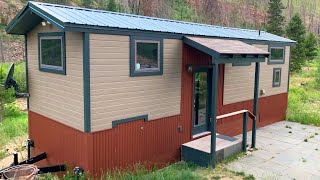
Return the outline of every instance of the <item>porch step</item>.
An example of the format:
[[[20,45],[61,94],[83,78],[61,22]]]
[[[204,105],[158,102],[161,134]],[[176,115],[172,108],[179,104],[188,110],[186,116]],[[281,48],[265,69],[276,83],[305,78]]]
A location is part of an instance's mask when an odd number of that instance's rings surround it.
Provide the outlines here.
[[[201,166],[208,166],[210,162],[210,155],[211,139],[211,135],[209,135],[202,138],[194,140],[190,142],[183,144],[182,145],[181,154],[181,158],[183,161],[190,162],[194,163]],[[226,135],[217,134],[216,145],[216,161],[221,161],[226,158],[242,151],[242,139],[238,139],[234,137],[224,136]]]

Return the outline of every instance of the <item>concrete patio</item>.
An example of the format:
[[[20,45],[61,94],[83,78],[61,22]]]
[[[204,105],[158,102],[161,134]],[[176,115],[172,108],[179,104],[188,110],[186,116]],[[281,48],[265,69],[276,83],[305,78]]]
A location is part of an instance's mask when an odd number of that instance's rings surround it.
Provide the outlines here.
[[[249,175],[251,174],[258,179],[289,179],[304,180],[311,179],[320,180],[320,128],[312,126],[304,125],[297,123],[282,121],[257,130],[257,150],[250,155],[237,161],[228,164],[227,169],[234,171],[242,171]],[[248,141],[250,143],[251,133],[248,133]]]

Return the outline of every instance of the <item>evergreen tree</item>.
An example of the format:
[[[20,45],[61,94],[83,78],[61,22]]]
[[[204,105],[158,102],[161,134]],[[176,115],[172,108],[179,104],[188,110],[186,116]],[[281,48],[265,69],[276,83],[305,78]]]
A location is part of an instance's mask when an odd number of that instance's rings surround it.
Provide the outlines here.
[[[313,60],[317,55],[317,50],[318,44],[316,35],[311,32],[307,35],[305,42],[305,48],[306,52],[305,53],[306,57],[309,62]]]
[[[116,12],[117,10],[117,5],[115,1],[116,0],[109,0],[108,4],[107,5],[107,10],[110,11]]]
[[[283,11],[284,7],[281,1],[282,0],[270,0],[267,13],[268,13],[267,22],[266,28],[267,32],[281,36],[284,34],[284,28],[285,18],[282,14],[282,9]]]
[[[292,72],[300,71],[305,64],[306,60],[306,53],[304,42],[305,44],[305,39],[306,29],[300,16],[297,12],[292,18],[289,23],[286,29],[286,33],[288,37],[289,38],[296,41],[297,45],[294,47],[292,47],[291,55],[291,59],[290,70]]]
[[[82,0],[82,6],[83,6],[87,8],[92,8],[93,6],[93,1],[95,0]]]

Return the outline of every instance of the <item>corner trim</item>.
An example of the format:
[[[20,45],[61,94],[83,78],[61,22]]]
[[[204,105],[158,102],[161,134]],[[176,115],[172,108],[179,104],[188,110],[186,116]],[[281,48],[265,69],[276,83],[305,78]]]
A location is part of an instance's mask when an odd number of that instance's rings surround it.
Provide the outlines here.
[[[38,33],[38,65],[39,71],[44,72],[53,73],[55,74],[66,75],[66,42],[65,33],[63,32],[48,32],[46,33]],[[61,70],[46,68],[41,67],[41,60],[40,55],[41,57],[40,51],[41,47],[40,46],[40,39],[41,37],[45,37],[48,36],[60,36],[62,37],[63,55],[62,61],[63,67],[63,69]]]
[[[88,33],[83,33],[83,84],[84,104],[84,132],[86,133],[90,133],[91,131],[91,108],[90,103],[91,105],[90,94],[90,34]]]
[[[136,36],[130,36],[130,64],[129,62],[130,70],[130,77],[144,76],[148,76],[163,75],[163,38],[155,37]],[[150,40],[159,41],[160,43],[160,56],[159,65],[160,71],[141,72],[139,72],[135,71],[135,49],[136,47],[135,40]]]
[[[116,128],[119,124],[130,122],[140,120],[144,120],[145,122],[148,121],[148,115],[142,115],[140,116],[132,117],[118,120],[112,121],[112,128]]]
[[[29,93],[29,83],[28,68],[28,44],[27,35],[23,36],[25,37],[25,63],[26,79],[26,93],[30,94]],[[29,95],[27,98],[27,110],[29,110]]]
[[[280,87],[281,85],[281,81],[282,77],[281,79],[282,75],[282,68],[273,68],[273,76],[272,83],[272,87]],[[276,85],[274,81],[275,76],[275,72],[279,70],[280,72],[280,74],[279,85]]]

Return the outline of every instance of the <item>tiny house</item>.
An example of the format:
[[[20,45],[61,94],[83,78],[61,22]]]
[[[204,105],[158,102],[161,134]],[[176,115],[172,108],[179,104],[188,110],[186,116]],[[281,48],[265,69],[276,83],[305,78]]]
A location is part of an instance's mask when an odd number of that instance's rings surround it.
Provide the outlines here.
[[[202,136],[221,134],[227,136],[234,136],[243,132],[242,115],[234,113],[243,110],[253,112],[253,123],[249,122],[248,131],[285,119],[288,99],[290,48],[296,42],[262,31],[232,28],[185,22],[142,16],[51,4],[36,2],[28,2],[7,27],[7,34],[25,35],[26,55],[27,88],[30,95],[28,99],[29,137],[35,143],[31,153],[47,152],[48,157],[45,164],[64,163],[74,166],[80,166],[94,174],[113,168],[124,168],[137,163],[157,164],[161,165],[181,160],[181,146]],[[233,112],[232,116],[224,116]]]

